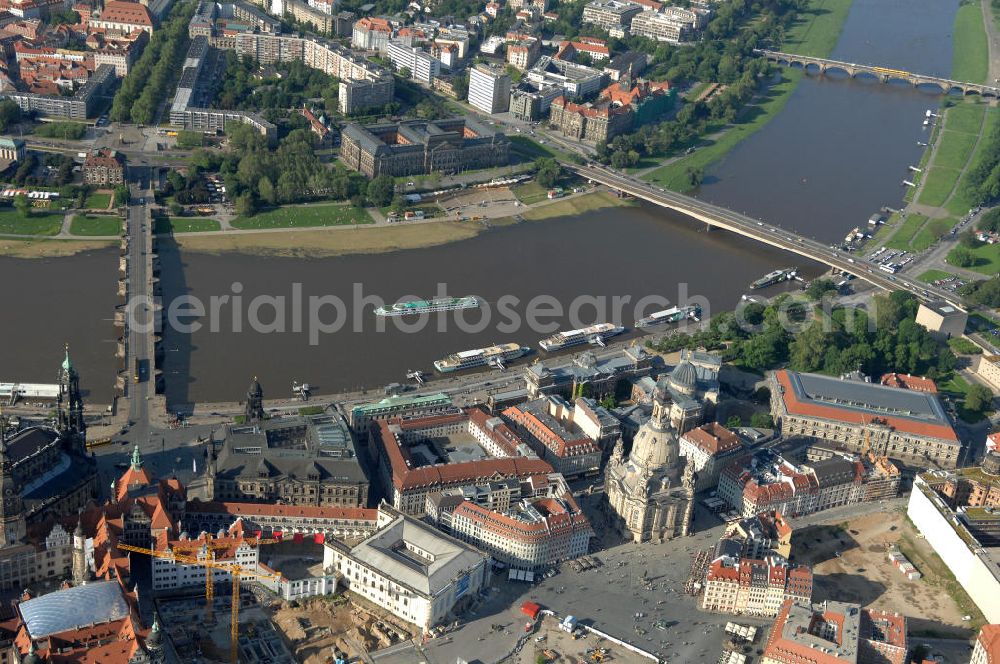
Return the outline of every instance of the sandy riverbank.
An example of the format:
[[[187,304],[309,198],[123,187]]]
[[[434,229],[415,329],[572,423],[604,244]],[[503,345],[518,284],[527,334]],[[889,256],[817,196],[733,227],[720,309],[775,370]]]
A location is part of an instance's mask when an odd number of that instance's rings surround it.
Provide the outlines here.
[[[21,240],[10,238],[0,238],[0,256],[5,256],[19,258],[45,258],[71,256],[83,252],[115,246],[116,242],[105,240],[75,240],[53,239],[31,239]]]
[[[370,227],[359,226],[348,230],[309,230],[262,234],[216,234],[204,236],[195,233],[175,235],[174,239],[180,248],[187,251],[215,254],[231,252],[271,256],[325,257],[353,254],[380,253],[435,246],[468,239],[486,231],[491,227],[508,225],[515,222],[509,217],[476,222],[442,221],[416,224]],[[602,191],[545,203],[523,211],[523,219],[530,221],[548,219],[587,212],[631,203]]]

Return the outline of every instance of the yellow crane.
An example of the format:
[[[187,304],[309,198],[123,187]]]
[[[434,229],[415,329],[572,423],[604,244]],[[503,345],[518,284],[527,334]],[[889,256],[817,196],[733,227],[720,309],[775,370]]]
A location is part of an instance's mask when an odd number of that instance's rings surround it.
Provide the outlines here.
[[[172,548],[176,551],[194,551],[204,548],[209,558],[214,560],[215,550],[226,549],[231,546],[232,542],[221,542],[215,539],[207,532],[205,538],[196,540],[185,540],[173,543]],[[214,574],[205,573],[205,592],[206,602],[205,609],[206,621],[211,620],[213,615],[214,599]],[[251,546],[267,545],[281,543],[278,539],[244,538],[243,542]]]
[[[178,554],[171,550],[165,550],[161,551],[119,543],[116,547],[121,551],[125,551],[144,554],[157,558],[167,559],[179,564],[200,566],[205,568],[206,580],[206,599],[210,607],[214,597],[214,587],[210,580],[213,575],[212,570],[218,569],[230,573],[232,580],[231,630],[230,658],[231,664],[238,664],[238,643],[239,625],[238,621],[240,598],[241,577],[251,575],[257,578],[268,578],[280,581],[282,575],[263,572],[256,569],[247,568],[235,563],[220,562],[214,559],[214,550],[210,549],[211,558],[201,559],[188,555]]]

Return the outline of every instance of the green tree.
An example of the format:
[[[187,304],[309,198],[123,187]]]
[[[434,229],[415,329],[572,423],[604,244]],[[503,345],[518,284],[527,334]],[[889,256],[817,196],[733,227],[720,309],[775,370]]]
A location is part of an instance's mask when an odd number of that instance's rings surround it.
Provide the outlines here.
[[[966,246],[960,245],[951,250],[947,257],[949,263],[956,266],[966,268],[974,266],[977,260],[975,254]]]
[[[234,200],[234,209],[237,215],[246,217],[253,216],[257,211],[256,201],[252,193],[247,192],[237,196]]]
[[[730,429],[734,429],[738,428],[742,426],[742,418],[738,415],[731,415],[727,420],[725,426]]]
[[[23,195],[17,195],[14,199],[14,206],[21,215],[25,217],[30,217],[32,213],[32,207],[30,202],[26,196],[22,194]]]
[[[755,412],[751,418],[751,426],[758,428],[770,429],[774,427],[773,417],[768,412]]]
[[[5,132],[11,124],[19,122],[21,118],[21,111],[17,103],[9,99],[0,100],[0,132]]]
[[[169,205],[170,214],[174,216],[181,216],[184,212],[184,207],[179,203],[175,201],[171,201]]]
[[[976,236],[973,230],[969,229],[961,234],[959,238],[959,242],[961,246],[971,249],[977,248],[983,244]]]
[[[561,174],[561,167],[557,161],[552,158],[544,157],[536,160],[534,165],[538,184],[545,188],[550,188],[557,182]]]
[[[273,185],[270,179],[266,176],[262,176],[258,181],[257,185],[258,189],[258,193],[260,200],[269,205],[274,205],[276,202],[276,193]]]
[[[690,189],[694,189],[698,187],[702,184],[704,174],[702,168],[692,167],[687,167],[685,171],[685,175],[687,183]]]
[[[805,292],[806,296],[810,299],[816,301],[822,299],[823,296],[830,292],[836,292],[836,287],[833,281],[829,279],[815,279],[810,283]]]
[[[366,196],[371,203],[379,208],[391,204],[395,190],[395,181],[391,176],[385,175],[379,175],[372,179],[368,184],[366,190]]]
[[[978,383],[971,386],[965,394],[964,404],[965,408],[970,411],[981,414],[990,409],[992,404],[993,396],[992,392],[986,387]]]

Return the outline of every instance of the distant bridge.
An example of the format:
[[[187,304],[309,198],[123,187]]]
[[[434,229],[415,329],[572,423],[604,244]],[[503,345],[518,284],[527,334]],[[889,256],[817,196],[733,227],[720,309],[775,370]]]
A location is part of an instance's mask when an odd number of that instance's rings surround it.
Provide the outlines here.
[[[656,205],[674,210],[709,225],[798,255],[853,275],[883,290],[905,290],[924,300],[934,299],[955,300],[954,294],[901,274],[887,274],[877,265],[859,256],[850,254],[812,239],[716,205],[710,204],[692,197],[659,188],[616,171],[596,165],[580,166],[564,162],[563,167],[592,181]]]
[[[876,78],[882,82],[903,81],[915,86],[935,86],[943,95],[961,91],[962,95],[977,94],[985,98],[1000,98],[1000,87],[990,85],[958,81],[941,77],[913,73],[901,70],[872,65],[861,64],[761,49],[755,49],[755,53],[764,56],[767,60],[789,67],[800,67],[807,72],[817,72],[822,74],[832,70],[841,71],[853,78],[859,75],[868,75]]]

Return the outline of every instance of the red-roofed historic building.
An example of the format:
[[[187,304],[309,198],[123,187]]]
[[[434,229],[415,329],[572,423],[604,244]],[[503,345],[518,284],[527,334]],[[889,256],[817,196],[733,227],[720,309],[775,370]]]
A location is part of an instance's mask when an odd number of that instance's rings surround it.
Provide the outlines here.
[[[924,466],[931,464],[947,468],[955,468],[962,445],[936,395],[930,392],[782,370],[772,372],[769,378],[772,417],[784,436],[805,436],[832,442],[852,451],[867,451]]]
[[[736,560],[721,556],[710,564],[706,576],[702,608],[709,611],[770,617],[777,615],[783,603],[787,600],[810,602],[812,596],[813,576],[810,567],[790,565],[782,558],[776,556],[763,559],[745,559]]]

